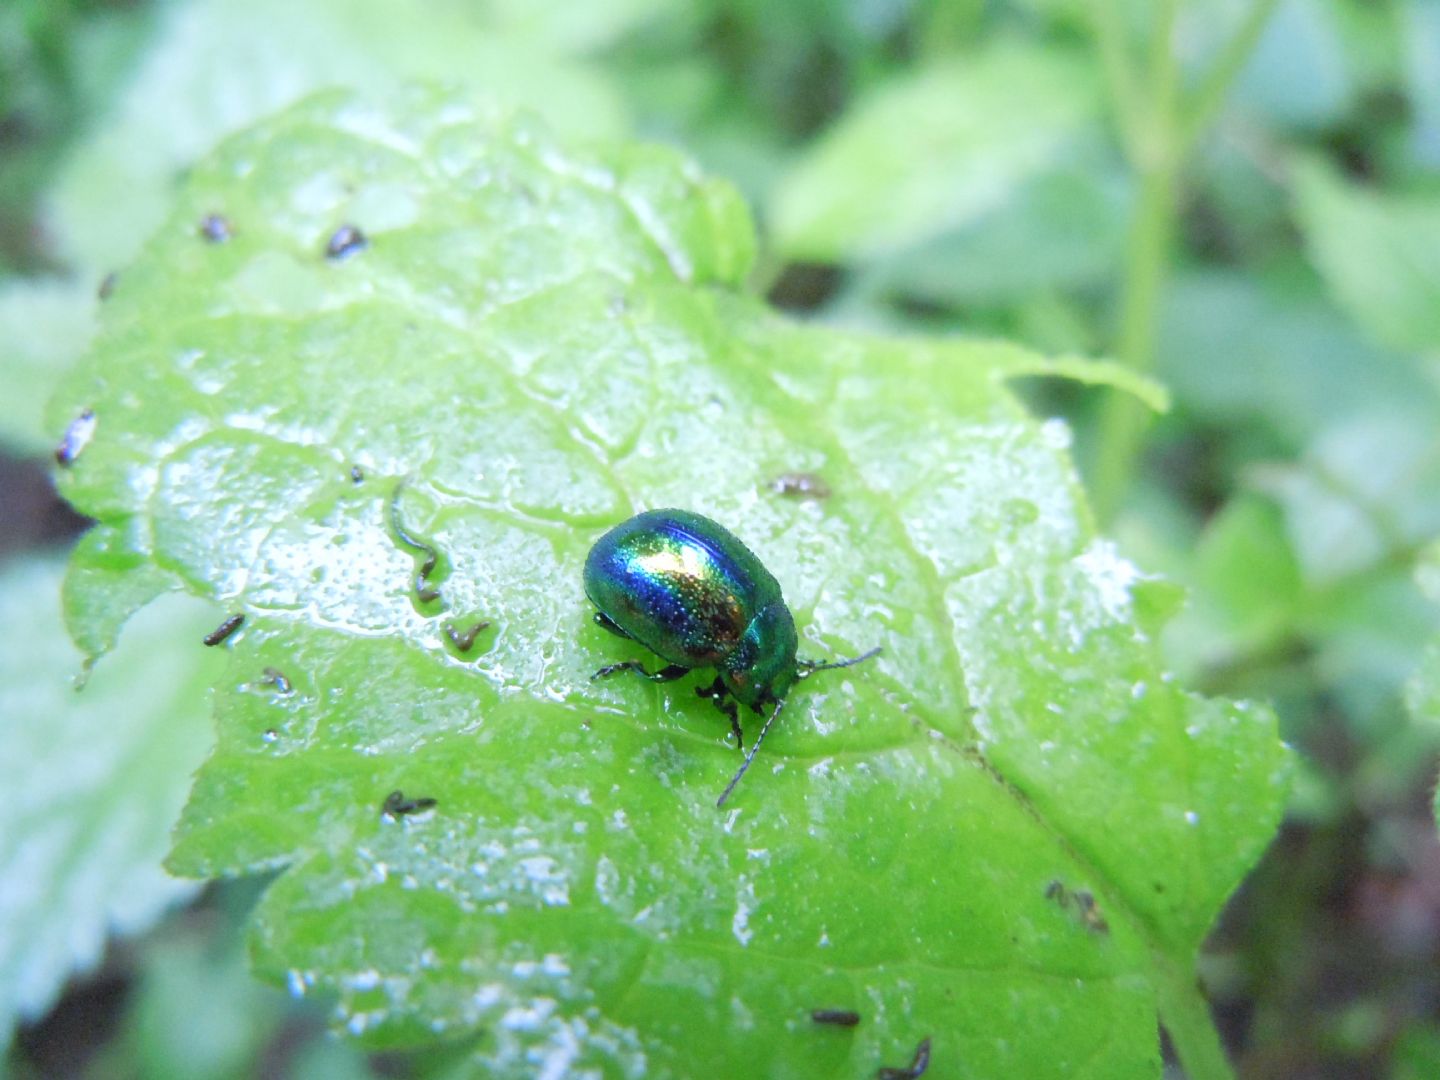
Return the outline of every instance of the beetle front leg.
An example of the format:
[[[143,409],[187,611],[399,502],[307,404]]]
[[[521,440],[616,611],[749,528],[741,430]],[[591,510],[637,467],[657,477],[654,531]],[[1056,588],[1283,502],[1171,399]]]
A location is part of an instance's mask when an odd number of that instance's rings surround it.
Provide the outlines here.
[[[743,733],[738,718],[737,704],[729,695],[729,689],[725,686],[722,677],[718,676],[710,686],[696,689],[697,695],[711,700],[715,707],[728,717],[737,741],[737,748],[743,750]]]
[[[642,664],[637,661],[627,661],[609,665],[598,670],[591,678],[593,680],[607,677],[621,671],[629,670],[651,681],[658,682],[674,681],[688,674],[691,669],[681,665],[673,664],[653,673],[646,671]]]

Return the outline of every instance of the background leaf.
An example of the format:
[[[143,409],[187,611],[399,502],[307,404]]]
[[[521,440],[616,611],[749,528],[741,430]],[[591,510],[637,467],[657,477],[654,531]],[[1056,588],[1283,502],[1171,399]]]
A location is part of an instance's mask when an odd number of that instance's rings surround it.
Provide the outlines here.
[[[318,0],[299,5],[280,0],[206,0],[169,7],[158,39],[91,140],[78,149],[49,195],[49,226],[59,256],[97,277],[126,265],[171,206],[177,178],[219,138],[312,91],[332,85],[366,86],[374,93],[416,78],[443,79],[505,92],[527,102],[564,130],[595,136],[623,131],[625,109],[610,83],[572,58],[576,49],[601,41],[644,11],[646,0],[619,6],[605,5],[584,21],[557,19],[547,5],[496,4],[512,17],[495,19],[485,6],[454,0]]]
[[[1440,636],[1430,640],[1419,666],[1406,687],[1406,703],[1416,721],[1427,728],[1440,727]],[[1431,601],[1440,603],[1440,545],[1433,545],[1421,562],[1417,574],[1422,590]]]
[[[233,140],[192,174],[178,207],[107,307],[101,339],[51,409],[56,428],[87,406],[99,419],[95,440],[63,478],[66,495],[101,521],[93,545],[130,599],[157,587],[154,568],[247,617],[217,691],[220,739],[185,812],[170,863],[188,875],[233,875],[286,866],[256,912],[257,964],[297,993],[335,992],[344,1027],[377,1048],[473,1038],[472,1069],[510,1075],[600,1067],[617,1074],[833,1075],[906,1062],[921,1037],[934,1036],[936,1068],[983,1076],[1157,1073],[1155,1022],[1208,1026],[1192,960],[1220,905],[1268,840],[1284,799],[1288,762],[1267,710],[1189,696],[1165,672],[1152,639],[1177,598],[1094,535],[1068,455],[1068,428],[1029,416],[1004,386],[1008,376],[1069,368],[1002,344],[884,340],[788,323],[740,292],[755,244],[739,198],[668,152],[631,144],[577,154],[527,118],[414,89],[380,107],[339,94],[317,99]],[[687,505],[731,524],[782,580],[811,656],[886,650],[866,667],[805,684],[730,807],[713,806],[737,759],[722,720],[684,684],[590,683],[597,666],[635,652],[593,626],[578,580],[586,549],[602,531],[642,506]],[[397,542],[390,501],[406,526],[440,550],[440,603],[417,602],[415,552]],[[771,489],[776,475],[818,471],[834,492],[822,502],[789,501]],[[861,1010],[854,1031],[817,1029],[807,1014],[821,1005]],[[369,243],[342,260],[324,253],[342,223],[360,227]],[[439,802],[413,817],[380,813],[394,789]],[[236,226],[228,243],[204,243],[195,222],[218,210]],[[447,641],[445,624],[492,623],[469,654]]]
[[[1015,189],[1051,169],[1082,145],[1098,108],[1097,79],[1081,54],[1058,48],[1003,42],[885,81],[803,153],[775,192],[770,215],[777,245],[787,257],[817,261],[870,258],[895,252],[970,224],[1007,203]]]
[[[58,281],[37,282],[17,279],[0,283],[0,361],[5,373],[6,393],[0,397],[0,443],[30,453],[48,453],[54,449],[53,432],[46,430],[42,417],[44,404],[57,385],[61,372],[81,354],[93,330],[95,300],[92,288]]]
[[[1297,210],[1313,261],[1327,281],[1338,303],[1381,341],[1400,349],[1429,350],[1440,348],[1440,195],[1380,193],[1340,179],[1325,167],[1314,162],[1297,165]]]
[[[203,657],[199,639],[207,618],[193,601],[160,603],[135,621],[118,653],[96,671],[82,694],[71,687],[81,663],[59,620],[60,563],[21,560],[0,572],[0,744],[0,781],[9,799],[6,828],[0,832],[0,1043],[8,1042],[16,1020],[35,1017],[49,1007],[68,976],[96,964],[108,933],[132,934],[149,926],[172,904],[194,894],[194,886],[171,878],[159,865],[194,771],[213,744],[205,691],[220,669],[214,656]]]

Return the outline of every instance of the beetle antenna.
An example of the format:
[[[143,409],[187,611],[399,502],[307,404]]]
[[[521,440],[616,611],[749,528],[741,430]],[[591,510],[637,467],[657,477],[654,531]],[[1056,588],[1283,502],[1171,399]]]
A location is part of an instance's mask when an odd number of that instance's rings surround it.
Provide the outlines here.
[[[844,668],[856,665],[874,657],[882,651],[881,647],[876,647],[856,657],[832,662],[821,662],[802,660],[797,661],[797,678],[804,679],[815,673],[820,671]]]
[[[772,724],[777,719],[784,707],[785,702],[782,698],[765,722],[758,736],[753,743],[738,771],[734,775],[716,803],[717,808],[722,807],[725,802],[745,774]]]

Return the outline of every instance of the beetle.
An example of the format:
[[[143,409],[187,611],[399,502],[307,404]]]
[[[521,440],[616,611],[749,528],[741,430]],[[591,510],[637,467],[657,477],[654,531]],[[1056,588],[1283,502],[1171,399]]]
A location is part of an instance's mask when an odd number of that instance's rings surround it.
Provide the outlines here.
[[[673,508],[642,512],[608,531],[591,548],[584,568],[584,588],[597,610],[593,620],[604,629],[645,646],[667,664],[653,673],[635,660],[608,665],[597,671],[591,680],[629,671],[655,682],[673,681],[696,669],[716,668],[714,682],[696,690],[728,717],[739,748],[744,749],[737,702],[766,717],[759,734],[716,804],[722,806],[749,767],[794,683],[819,671],[851,667],[880,653],[879,647],[851,659],[826,663],[797,659],[797,633],[778,582],[753,552],[724,527],[699,513]]]

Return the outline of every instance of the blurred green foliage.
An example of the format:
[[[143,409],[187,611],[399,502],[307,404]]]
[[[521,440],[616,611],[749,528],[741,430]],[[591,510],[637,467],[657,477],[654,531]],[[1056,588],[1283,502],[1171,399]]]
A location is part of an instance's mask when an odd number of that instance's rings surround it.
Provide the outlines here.
[[[1121,483],[1106,481],[1106,448],[1126,445],[1099,392],[1037,382],[1033,407],[1068,416],[1108,498],[1109,529],[1137,561],[1189,585],[1192,600],[1166,632],[1174,667],[1212,692],[1270,699],[1305,763],[1286,831],[1212,937],[1206,982],[1235,1062],[1246,1076],[1433,1074],[1440,1015],[1432,974],[1440,958],[1440,897],[1431,792],[1440,728],[1434,685],[1436,614],[1413,578],[1440,523],[1440,263],[1440,5],[1433,0],[1106,0],[805,0],[634,0],[594,4],[453,3],[426,21],[414,4],[330,5],[23,0],[0,6],[0,262],[17,276],[0,281],[0,437],[24,453],[42,452],[58,433],[41,430],[37,399],[85,344],[99,281],[131,256],[169,201],[177,174],[218,137],[324,81],[380,84],[423,73],[509,92],[572,133],[639,134],[676,143],[743,187],[762,220],[761,278],[775,301],[839,324],[968,335],[1003,334],[1039,349],[1115,356],[1152,369],[1171,389],[1176,407],[1119,456]],[[102,1054],[115,1072],[165,1073],[137,1008]],[[1267,17],[1229,71],[1227,49],[1260,6]],[[165,929],[126,963],[147,986],[148,950],[166,956]],[[1227,71],[1214,110],[1169,108],[1208,103],[1213,73]],[[1184,148],[1157,177],[1155,147]],[[22,1034],[15,1069],[35,1059]],[[276,1022],[257,1006],[255,1032]]]

